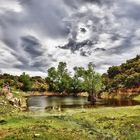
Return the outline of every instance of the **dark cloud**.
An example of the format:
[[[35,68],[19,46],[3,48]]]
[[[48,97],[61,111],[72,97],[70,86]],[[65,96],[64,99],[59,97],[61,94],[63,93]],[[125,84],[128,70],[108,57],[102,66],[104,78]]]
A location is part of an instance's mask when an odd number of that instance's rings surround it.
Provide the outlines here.
[[[64,22],[63,23],[63,18],[67,16],[68,16],[68,14],[66,10],[64,4],[63,6],[63,2],[59,1],[59,6],[57,6],[58,0],[53,0],[45,2],[47,1],[45,0],[41,0],[41,2],[40,2],[37,0],[31,0],[27,1],[21,0],[23,8],[24,8],[26,14],[25,15],[24,20],[26,23],[24,24],[28,25],[32,24],[34,26],[31,28],[34,28],[40,32],[44,34],[48,35],[54,38],[58,38],[66,36],[69,32],[68,28],[66,28],[66,26]]]
[[[39,43],[39,39],[38,41],[35,37],[31,36],[25,36],[21,38],[21,46],[23,47],[24,51],[25,51],[33,58],[40,56],[42,56],[44,52],[43,49],[41,49],[42,46],[40,42]]]
[[[32,70],[38,70],[42,71],[44,67],[47,67],[48,65],[45,59],[44,58],[44,53],[45,49],[42,48],[42,45],[40,41],[36,38],[32,36],[24,36],[22,37],[21,38],[21,42],[20,46],[22,47],[25,54],[28,58],[23,57],[21,53],[21,55],[17,55],[16,53],[14,54],[16,57],[21,63],[22,64],[15,65],[16,68]]]
[[[116,12],[115,15],[119,18],[124,18],[125,17],[129,19],[135,20],[139,21],[138,20],[140,21],[140,17],[139,19],[140,15],[139,16],[140,11],[140,4],[136,4],[135,2],[129,1],[124,1],[120,2],[121,5],[125,5],[123,8],[122,6],[123,10],[119,12]]]

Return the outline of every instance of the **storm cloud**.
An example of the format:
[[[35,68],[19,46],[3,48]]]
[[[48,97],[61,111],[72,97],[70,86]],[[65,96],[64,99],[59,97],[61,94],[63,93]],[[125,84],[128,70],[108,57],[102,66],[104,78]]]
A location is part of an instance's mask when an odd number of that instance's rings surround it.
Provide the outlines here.
[[[50,0],[0,0],[0,70],[3,72],[10,72],[15,74],[26,71],[33,75],[38,75],[39,74],[46,75],[47,69],[51,66],[56,66],[59,61],[66,61],[70,69],[74,66],[86,66],[90,62],[95,63],[97,71],[105,72],[109,66],[118,65],[128,59],[136,56],[140,51],[140,2],[139,0],[90,0]]]

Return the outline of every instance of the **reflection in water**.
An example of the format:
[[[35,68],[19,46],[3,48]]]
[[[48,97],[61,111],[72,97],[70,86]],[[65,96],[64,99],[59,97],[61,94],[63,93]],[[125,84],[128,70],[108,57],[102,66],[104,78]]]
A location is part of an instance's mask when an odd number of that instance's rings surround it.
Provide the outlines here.
[[[76,107],[85,108],[92,107],[109,106],[114,106],[112,107],[119,106],[126,106],[139,105],[140,103],[133,100],[128,99],[122,100],[110,99],[106,100],[102,100],[99,102],[97,101],[96,105],[91,105],[89,101],[88,103],[87,97],[81,97],[65,96],[66,97],[54,96],[49,97],[43,96],[30,96],[32,97],[28,97],[27,101],[27,105],[30,111],[44,111],[45,109],[49,109],[61,111],[61,109],[66,108],[78,108]]]
[[[29,110],[34,111],[38,111],[43,112],[46,106],[47,106],[46,97],[42,96],[31,96],[33,97],[29,97],[27,100],[27,105],[29,109]]]
[[[64,97],[52,96],[48,97],[44,96],[30,96],[32,97],[28,97],[27,101],[27,105],[29,109],[29,110],[34,111],[42,111],[46,109],[51,108],[51,109],[61,111],[61,108],[64,108],[69,107],[67,108],[74,107],[81,107],[85,105],[90,104],[87,100],[87,97],[75,97],[71,96],[67,97],[66,96]]]
[[[135,101],[131,99],[118,99],[120,100],[114,99],[107,99],[109,100],[104,100],[103,102],[104,106],[115,106],[113,107],[118,106],[118,107],[121,106],[129,106],[140,105],[140,102]]]

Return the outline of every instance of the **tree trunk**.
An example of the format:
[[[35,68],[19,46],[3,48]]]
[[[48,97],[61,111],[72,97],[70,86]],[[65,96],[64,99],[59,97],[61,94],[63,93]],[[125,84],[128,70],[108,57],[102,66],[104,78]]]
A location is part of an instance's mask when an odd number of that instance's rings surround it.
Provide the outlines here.
[[[96,100],[95,96],[93,95],[89,95],[88,97],[88,101],[89,101],[93,104],[95,104]]]

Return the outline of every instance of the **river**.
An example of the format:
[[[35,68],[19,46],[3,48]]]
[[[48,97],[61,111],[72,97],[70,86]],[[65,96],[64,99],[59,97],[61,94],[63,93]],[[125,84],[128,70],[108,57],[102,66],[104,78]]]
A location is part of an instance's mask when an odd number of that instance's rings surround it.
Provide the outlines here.
[[[83,97],[77,96],[79,97],[71,96],[63,96],[65,97],[59,96],[31,96],[27,98],[27,104],[29,111],[44,111],[48,109],[51,110],[58,110],[60,111],[66,108],[90,108],[101,107],[105,106],[108,107],[112,107],[129,106],[140,105],[140,102],[135,101],[130,99],[118,99],[120,100],[113,99],[109,99],[105,100],[97,101],[95,105],[92,105],[89,101],[88,103],[87,97]]]

